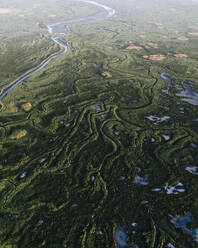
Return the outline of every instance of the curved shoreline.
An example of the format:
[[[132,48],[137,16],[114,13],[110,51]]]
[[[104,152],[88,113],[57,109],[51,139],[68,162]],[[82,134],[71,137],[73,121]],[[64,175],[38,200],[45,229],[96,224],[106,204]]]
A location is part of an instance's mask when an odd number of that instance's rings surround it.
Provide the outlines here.
[[[62,50],[55,54],[50,55],[48,58],[43,61],[37,66],[24,74],[12,82],[10,86],[9,86],[0,93],[0,101],[3,100],[10,91],[25,80],[44,68],[53,60],[57,57],[67,52],[68,48],[67,44],[66,44],[60,40],[61,35],[65,35],[67,33],[66,24],[73,23],[77,23],[83,21],[90,20],[90,15],[89,17],[85,17],[62,22],[56,23],[49,25],[47,25],[48,31],[51,35],[52,34],[57,32],[53,32],[53,27],[58,27],[60,24],[65,29],[60,32],[59,32],[57,36],[53,37],[52,38],[53,41],[63,48]],[[108,14],[105,18],[110,18],[114,16],[115,14],[115,10],[105,5],[97,3],[97,2],[90,0],[78,0],[87,3],[93,4],[104,9]],[[95,16],[94,14],[91,18],[92,18],[96,17]]]

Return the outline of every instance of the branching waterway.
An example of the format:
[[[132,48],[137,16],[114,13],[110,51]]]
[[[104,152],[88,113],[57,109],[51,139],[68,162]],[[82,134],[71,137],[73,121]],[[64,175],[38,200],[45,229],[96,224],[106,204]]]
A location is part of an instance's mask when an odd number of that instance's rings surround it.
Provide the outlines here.
[[[181,30],[177,23],[169,23],[167,19],[174,20],[167,9],[175,8],[174,14],[177,18],[184,13],[186,7],[190,15],[191,7],[179,6],[168,1],[168,5],[156,6],[154,13],[151,6],[149,16],[142,17],[149,5],[143,6],[143,1],[128,1],[124,7],[129,9],[125,12],[119,1],[113,1],[120,14],[114,19],[115,10],[91,0],[82,0],[80,14],[92,4],[96,11],[79,18],[68,19],[69,17],[50,22],[44,21],[47,35],[54,47],[46,58],[42,57],[41,62],[34,62],[30,70],[23,69],[24,74],[7,84],[2,84],[0,99],[4,99],[0,106],[0,164],[1,174],[0,189],[1,200],[0,217],[1,229],[0,242],[2,247],[66,247],[75,248],[110,247],[123,248],[154,247],[161,248],[197,247],[198,237],[198,203],[197,196],[198,186],[197,182],[198,172],[198,115],[197,63],[191,41],[173,41],[170,35],[176,36],[175,30]],[[43,54],[43,44],[49,50],[44,38],[34,45]],[[68,39],[68,28],[76,23],[74,33]],[[33,44],[29,38],[26,46],[20,46],[25,52]],[[1,51],[11,53],[11,48],[2,45]],[[168,34],[166,40],[161,34],[167,34],[167,27],[174,27]],[[186,23],[194,26],[189,29],[197,28],[198,24],[191,23],[191,18]],[[152,24],[155,19],[157,24],[162,22],[158,29]],[[160,18],[162,9],[168,18]],[[192,10],[192,19],[196,20],[196,11]],[[18,66],[25,55],[21,55],[16,64]],[[25,85],[10,91],[23,81]],[[69,52],[71,39],[72,53]],[[67,9],[66,13],[71,13],[72,9]],[[156,59],[164,57],[164,62]],[[14,92],[18,95],[12,100]],[[193,45],[196,38],[192,35]],[[35,74],[35,79],[28,79]],[[4,67],[9,61],[5,59]],[[187,51],[183,49],[189,44]],[[123,25],[126,20],[129,25]]]
[[[31,71],[27,73],[26,73],[17,80],[10,86],[4,90],[0,96],[0,100],[1,100],[14,88],[25,80],[30,77],[44,68],[53,60],[57,57],[67,52],[68,46],[67,48],[67,44],[61,41],[61,36],[66,34],[67,30],[66,26],[67,24],[76,23],[92,20],[97,20],[102,18],[97,14],[94,15],[80,18],[72,19],[65,21],[47,25],[48,29],[48,31],[51,35],[56,34],[56,36],[52,37],[52,40],[59,45],[62,49],[60,52],[52,56],[46,60],[41,63],[35,70],[35,68]],[[104,9],[107,13],[106,16],[101,19],[103,19],[110,18],[114,16],[115,14],[115,10],[105,5],[97,3],[97,2],[90,0],[81,0],[79,1],[91,4],[92,4]]]

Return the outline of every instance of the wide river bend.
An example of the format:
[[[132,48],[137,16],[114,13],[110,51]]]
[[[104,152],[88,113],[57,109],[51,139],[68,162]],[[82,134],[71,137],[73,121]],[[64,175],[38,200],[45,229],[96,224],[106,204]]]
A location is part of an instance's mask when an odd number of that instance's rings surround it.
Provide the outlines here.
[[[45,61],[41,62],[41,64],[35,69],[31,69],[33,70],[23,75],[16,81],[10,86],[4,90],[0,96],[0,100],[1,100],[14,88],[25,80],[41,70],[45,67],[53,60],[57,57],[65,53],[66,53],[68,48],[66,43],[65,43],[60,40],[61,36],[66,34],[67,30],[66,26],[67,24],[76,23],[92,20],[97,20],[101,19],[101,15],[96,14],[94,15],[80,18],[72,19],[65,21],[47,25],[48,29],[48,33],[56,35],[52,38],[53,41],[59,45],[62,49],[60,52],[52,56]],[[102,19],[112,18],[115,14],[115,10],[105,5],[96,2],[91,0],[78,0],[87,3],[92,4],[104,9],[106,13],[105,17],[102,17]]]

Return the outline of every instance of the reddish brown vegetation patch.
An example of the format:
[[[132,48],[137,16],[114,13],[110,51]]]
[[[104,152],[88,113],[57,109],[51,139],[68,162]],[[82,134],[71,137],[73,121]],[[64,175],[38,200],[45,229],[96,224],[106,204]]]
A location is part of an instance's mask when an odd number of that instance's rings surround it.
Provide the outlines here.
[[[14,9],[6,8],[0,8],[0,14],[10,14],[14,12],[16,11]]]
[[[175,54],[174,56],[178,58],[187,58],[189,56],[186,54]]]
[[[153,61],[161,61],[165,59],[166,58],[165,55],[160,54],[157,54],[148,56],[147,55],[145,56],[142,57]]]
[[[126,49],[129,50],[134,50],[132,49],[138,50],[138,51],[142,49],[142,47],[133,45],[128,46]]]
[[[190,32],[188,33],[189,35],[198,36],[198,32]]]

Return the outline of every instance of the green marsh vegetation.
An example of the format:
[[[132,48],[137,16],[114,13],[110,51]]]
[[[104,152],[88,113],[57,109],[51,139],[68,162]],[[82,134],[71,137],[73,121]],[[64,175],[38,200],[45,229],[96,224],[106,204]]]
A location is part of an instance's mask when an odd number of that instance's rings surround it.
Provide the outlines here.
[[[195,99],[198,92],[198,57],[197,40],[198,20],[197,16],[198,4],[184,0],[164,1],[129,1],[109,0],[99,2],[110,6],[116,10],[116,14],[112,19],[89,21],[67,25],[68,34],[60,38],[68,44],[68,51],[54,60],[46,67],[14,88],[1,102],[0,117],[0,168],[1,172],[0,193],[0,247],[53,247],[128,247],[119,245],[116,236],[116,227],[123,227],[122,232],[127,233],[126,243],[132,247],[197,247],[196,232],[198,225],[198,201],[197,197],[198,137],[197,132],[198,106],[182,100],[184,98],[176,95],[185,90],[185,82],[193,87]],[[0,89],[3,90],[22,74],[39,64],[50,55],[59,51],[60,47],[52,41],[45,24],[94,14],[100,12],[100,8],[90,4],[76,1],[27,1],[13,1],[9,0],[2,3],[3,8],[14,8],[16,14],[0,15],[0,33],[4,34],[0,38]],[[187,226],[180,218],[175,224],[175,217],[187,216],[188,212],[193,215]],[[172,87],[160,76],[161,72],[172,79]],[[149,60],[154,55],[165,55],[163,60]],[[143,49],[126,50],[127,46],[138,46]],[[103,77],[103,72],[108,72],[111,77]],[[176,54],[185,54],[187,57],[175,57]],[[23,105],[32,106],[25,111]],[[34,9],[33,4],[39,4]],[[5,21],[10,25],[4,26]]]

